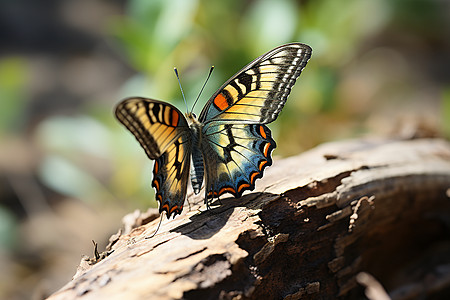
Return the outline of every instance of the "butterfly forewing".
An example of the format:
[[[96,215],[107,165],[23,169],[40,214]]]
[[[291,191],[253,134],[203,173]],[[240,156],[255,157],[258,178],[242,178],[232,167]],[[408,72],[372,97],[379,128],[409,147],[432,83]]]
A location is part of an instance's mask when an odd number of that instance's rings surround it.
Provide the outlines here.
[[[156,197],[160,204],[160,212],[166,211],[167,217],[181,213],[186,193],[189,170],[191,150],[191,143],[192,139],[190,130],[186,120],[179,110],[170,104],[155,100],[143,98],[128,98],[119,103],[116,109],[116,115],[119,120],[136,138],[144,149],[148,157],[156,160],[154,165],[152,186],[156,189]]]
[[[269,123],[275,120],[282,109],[285,103],[293,85],[308,61],[311,55],[312,50],[309,46],[299,43],[294,43],[278,47],[258,58],[245,67],[222,86],[210,99],[203,110],[198,120],[203,123],[214,122],[219,122],[253,124],[264,124]]]
[[[147,155],[151,159],[156,159],[170,146],[178,135],[183,134],[184,131],[189,131],[188,125],[184,117],[179,110],[170,104],[151,99],[141,98],[128,98],[119,103],[116,108],[115,114],[118,119],[136,138],[144,149]]]

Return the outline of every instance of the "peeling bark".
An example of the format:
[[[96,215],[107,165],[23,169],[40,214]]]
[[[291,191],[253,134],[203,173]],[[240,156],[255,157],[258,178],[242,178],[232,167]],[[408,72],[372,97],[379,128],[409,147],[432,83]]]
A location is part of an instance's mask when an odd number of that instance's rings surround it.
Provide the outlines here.
[[[160,220],[154,220],[114,239],[108,256],[94,265],[85,259],[73,280],[53,295],[49,299],[68,299],[72,298],[97,299],[117,298],[124,299],[226,299],[237,298],[260,299],[332,299],[338,297],[349,299],[360,299],[365,291],[356,281],[358,273],[368,291],[384,289],[392,299],[414,299],[420,296],[437,297],[450,296],[450,143],[435,138],[403,141],[350,141],[326,144],[294,157],[276,160],[263,178],[257,182],[255,191],[238,199],[224,198],[209,211],[205,211],[202,198],[189,195],[191,210],[187,209],[173,220],[163,222],[159,231],[152,239],[146,239],[155,229]],[[371,281],[379,285],[371,289]],[[152,220],[147,215],[141,219]]]

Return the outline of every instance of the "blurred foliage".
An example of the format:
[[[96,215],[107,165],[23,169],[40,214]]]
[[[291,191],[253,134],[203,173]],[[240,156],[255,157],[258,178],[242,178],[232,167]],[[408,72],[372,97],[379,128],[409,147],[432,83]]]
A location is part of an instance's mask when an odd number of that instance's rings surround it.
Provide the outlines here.
[[[20,117],[25,109],[26,102],[25,100],[26,94],[23,88],[25,84],[26,78],[24,63],[23,59],[19,57],[8,57],[0,59],[0,134],[15,133],[20,130]]]
[[[442,125],[443,134],[448,138],[450,137],[450,87],[443,91],[443,94],[442,99],[443,97],[441,113]]]
[[[118,217],[108,226],[104,220],[116,210],[118,216],[137,208],[157,207],[150,184],[152,165],[137,142],[113,117],[113,106],[124,97],[141,96],[169,101],[184,112],[185,108],[173,69],[178,67],[190,110],[211,65],[216,67],[195,110],[196,114],[220,85],[253,59],[279,45],[295,41],[306,43],[313,48],[312,58],[297,82],[278,120],[270,125],[278,145],[274,156],[293,155],[327,141],[372,135],[406,138],[441,135],[450,137],[450,89],[449,85],[450,21],[448,6],[437,0],[351,0],[347,1],[241,0],[216,1],[198,0],[137,0],[121,1],[60,1],[55,9],[47,9],[22,1],[1,3],[0,15],[4,21],[19,12],[13,26],[3,32],[11,31],[0,53],[0,159],[2,201],[0,205],[0,254],[9,258],[18,252],[34,255],[53,242],[45,229],[58,228],[65,237],[88,239],[82,243],[89,248],[91,237],[101,228],[118,228]],[[73,224],[61,223],[61,215],[74,217]],[[43,16],[20,13],[26,9],[36,11]],[[57,249],[67,253],[67,245],[60,243]],[[6,263],[4,269],[11,273],[14,265]],[[26,270],[40,269],[35,265],[27,266]],[[29,239],[17,239],[21,234]],[[17,250],[29,247],[29,252]],[[22,22],[23,15],[31,17]]]

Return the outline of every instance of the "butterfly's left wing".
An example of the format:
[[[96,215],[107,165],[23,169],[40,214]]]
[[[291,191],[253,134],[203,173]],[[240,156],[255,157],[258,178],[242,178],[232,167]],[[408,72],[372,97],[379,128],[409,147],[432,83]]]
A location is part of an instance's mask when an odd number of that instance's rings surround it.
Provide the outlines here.
[[[293,43],[278,47],[259,57],[245,67],[224,84],[209,100],[199,116],[199,120],[203,125],[202,150],[205,157],[206,181],[206,195],[205,200],[226,193],[230,193],[237,197],[241,196],[244,191],[254,189],[256,179],[262,177],[264,169],[272,163],[271,152],[276,146],[270,131],[264,124],[274,121],[283,107],[293,85],[310,58],[312,51],[309,46],[299,43]]]
[[[152,185],[156,190],[156,198],[160,204],[159,208],[160,212],[166,211],[168,219],[172,214],[176,215],[181,213],[186,194],[189,172],[191,149],[191,133],[186,120],[180,111],[170,104],[156,100],[138,97],[125,99],[117,105],[115,113],[118,119],[136,138],[144,149],[148,157],[155,160],[153,175]]]

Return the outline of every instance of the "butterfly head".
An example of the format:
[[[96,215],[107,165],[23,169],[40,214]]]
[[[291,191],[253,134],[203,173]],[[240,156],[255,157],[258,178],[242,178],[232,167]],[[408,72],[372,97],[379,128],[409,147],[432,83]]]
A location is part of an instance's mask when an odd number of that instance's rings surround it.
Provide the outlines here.
[[[199,122],[196,115],[192,112],[187,112],[185,115],[187,120],[188,120],[189,125],[194,124],[200,123]]]
[[[191,112],[187,112],[189,113],[186,113],[186,118],[188,122],[189,126],[192,131],[192,133],[198,138],[195,140],[200,141],[200,135],[203,126],[201,122],[199,122],[195,114]]]

